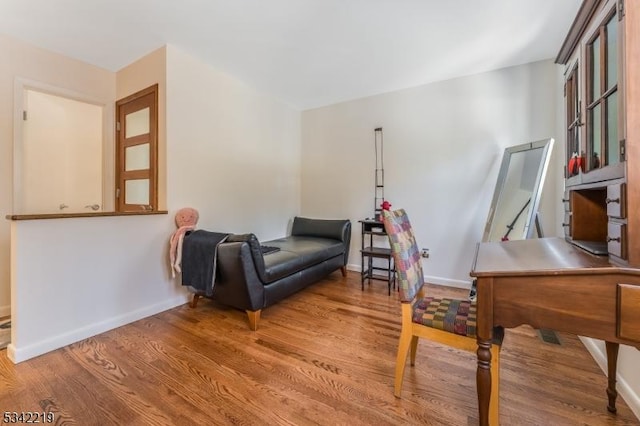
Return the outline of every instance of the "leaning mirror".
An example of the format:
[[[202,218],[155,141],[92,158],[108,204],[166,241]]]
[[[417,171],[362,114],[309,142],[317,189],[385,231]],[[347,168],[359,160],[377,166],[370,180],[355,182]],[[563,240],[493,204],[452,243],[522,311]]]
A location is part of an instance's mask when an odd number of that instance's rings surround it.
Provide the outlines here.
[[[550,138],[506,148],[503,157],[482,241],[501,241],[532,238],[537,230],[537,236],[542,236],[542,231],[538,218],[538,210],[541,193],[554,141]]]

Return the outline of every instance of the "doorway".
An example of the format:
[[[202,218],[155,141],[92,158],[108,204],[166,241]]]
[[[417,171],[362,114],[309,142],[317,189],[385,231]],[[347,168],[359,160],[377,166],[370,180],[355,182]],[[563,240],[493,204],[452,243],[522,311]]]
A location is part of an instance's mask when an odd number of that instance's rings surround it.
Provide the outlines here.
[[[103,156],[104,106],[30,88],[23,88],[23,98],[21,132],[21,140],[17,140],[14,191],[14,212],[20,214],[77,213],[103,211]]]

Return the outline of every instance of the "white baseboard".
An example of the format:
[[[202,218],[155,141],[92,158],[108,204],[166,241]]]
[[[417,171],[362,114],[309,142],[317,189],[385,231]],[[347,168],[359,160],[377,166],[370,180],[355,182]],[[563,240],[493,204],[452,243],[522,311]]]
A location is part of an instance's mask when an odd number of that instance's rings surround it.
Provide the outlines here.
[[[466,289],[470,289],[472,284],[470,280],[469,281],[461,280],[457,280],[446,278],[434,276],[425,276],[424,278],[426,282],[433,284],[451,287]],[[347,264],[347,270],[358,272],[361,272],[361,265],[353,264]]]
[[[622,397],[636,417],[640,420],[640,396],[635,393],[623,376],[618,373],[616,377],[616,389],[620,397]],[[580,339],[606,376],[608,370],[606,353],[603,352],[600,347],[597,346],[594,339],[580,336]]]
[[[108,320],[93,324],[70,331],[24,347],[17,348],[12,342],[7,346],[7,356],[13,363],[18,363],[79,341],[116,328],[164,311],[181,305],[188,302],[189,294],[183,295],[172,299],[112,318]]]
[[[456,280],[447,278],[432,276],[425,276],[424,278],[426,282],[433,284],[450,287],[459,288],[470,290],[472,285],[471,281],[460,280]]]
[[[11,312],[11,306],[9,305],[5,305],[7,306],[0,306],[0,317],[10,316]]]
[[[360,265],[352,264],[347,264],[346,269],[347,267],[347,270],[358,272],[361,272],[361,267]]]

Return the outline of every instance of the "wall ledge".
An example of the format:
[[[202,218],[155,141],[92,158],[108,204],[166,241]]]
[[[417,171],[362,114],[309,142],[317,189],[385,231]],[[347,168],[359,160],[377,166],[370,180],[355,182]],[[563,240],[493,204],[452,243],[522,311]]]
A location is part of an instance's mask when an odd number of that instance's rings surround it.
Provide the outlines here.
[[[6,215],[6,219],[11,221],[30,220],[55,219],[75,218],[94,217],[126,216],[142,216],[149,215],[168,214],[168,211],[164,210],[157,211],[124,212],[103,212],[81,213],[67,213],[39,214],[28,214]]]

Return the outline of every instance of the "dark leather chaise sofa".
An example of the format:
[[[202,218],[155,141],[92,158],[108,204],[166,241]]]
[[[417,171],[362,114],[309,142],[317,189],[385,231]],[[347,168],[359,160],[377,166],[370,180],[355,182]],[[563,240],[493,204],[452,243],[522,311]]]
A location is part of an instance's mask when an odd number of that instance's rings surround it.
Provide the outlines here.
[[[347,220],[330,220],[295,217],[290,236],[260,243],[254,234],[229,235],[225,242],[219,244],[217,251],[217,270],[211,298],[222,304],[247,311],[250,329],[257,330],[261,310],[320,280],[335,270],[340,269],[345,277],[351,236],[351,222]],[[203,294],[195,293],[190,306],[195,307],[198,300]],[[276,250],[264,254],[265,248]]]

